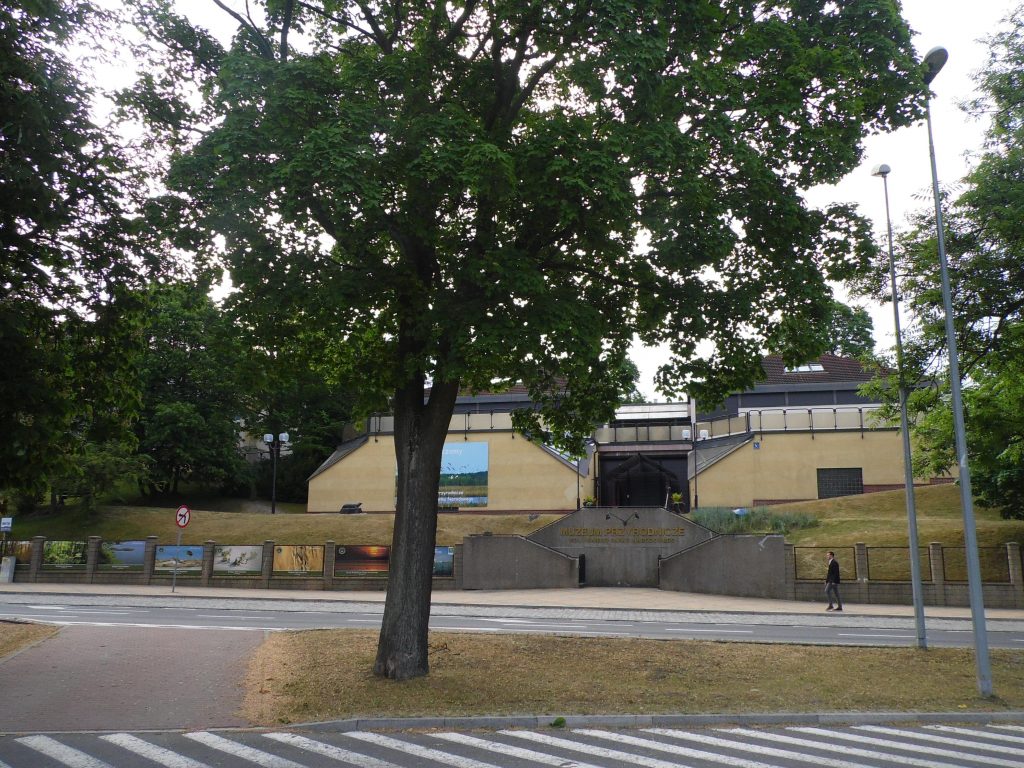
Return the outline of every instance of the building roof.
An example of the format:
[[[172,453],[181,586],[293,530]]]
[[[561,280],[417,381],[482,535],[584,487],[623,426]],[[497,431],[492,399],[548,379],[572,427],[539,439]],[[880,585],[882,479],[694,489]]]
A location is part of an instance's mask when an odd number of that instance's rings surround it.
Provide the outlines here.
[[[337,463],[363,445],[368,441],[368,435],[361,435],[338,446],[334,452],[307,478],[307,483]]]
[[[821,370],[806,370],[806,368],[815,366],[802,366],[788,372],[782,357],[778,355],[771,355],[762,358],[762,367],[766,376],[758,383],[768,385],[842,383],[859,383],[869,381],[874,377],[873,373],[866,370],[857,359],[832,355],[823,355],[813,362],[820,364]]]

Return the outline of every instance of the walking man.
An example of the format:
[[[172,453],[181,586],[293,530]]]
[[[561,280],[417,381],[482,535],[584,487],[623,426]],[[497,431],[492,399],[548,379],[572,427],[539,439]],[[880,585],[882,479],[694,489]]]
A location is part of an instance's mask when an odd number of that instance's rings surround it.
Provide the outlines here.
[[[828,551],[827,556],[828,566],[825,584],[825,592],[829,602],[826,611],[843,611],[842,604],[839,592],[840,576],[839,562],[835,559],[833,551]],[[832,606],[834,600],[836,607]]]

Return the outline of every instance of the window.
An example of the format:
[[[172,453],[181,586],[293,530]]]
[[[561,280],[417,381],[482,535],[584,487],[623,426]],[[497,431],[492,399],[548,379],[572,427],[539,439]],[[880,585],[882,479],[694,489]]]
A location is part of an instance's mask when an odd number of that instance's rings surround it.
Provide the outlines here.
[[[824,499],[859,494],[863,494],[863,468],[818,468],[817,473],[817,479],[818,499]]]
[[[805,364],[796,366],[791,368],[787,366],[783,371],[787,373],[823,372],[824,369],[821,363],[815,362]]]

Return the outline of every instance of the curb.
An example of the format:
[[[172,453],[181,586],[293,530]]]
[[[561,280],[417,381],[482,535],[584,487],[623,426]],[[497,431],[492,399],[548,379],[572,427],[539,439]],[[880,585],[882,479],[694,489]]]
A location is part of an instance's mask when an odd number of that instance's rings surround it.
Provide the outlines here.
[[[551,728],[555,730],[580,727],[636,728],[657,727],[698,727],[731,725],[754,726],[781,726],[785,725],[818,726],[869,725],[892,723],[922,723],[926,724],[965,723],[980,725],[992,723],[1007,723],[1024,724],[1024,711],[999,712],[876,712],[786,713],[683,714],[645,715],[586,715],[564,716],[564,726],[551,726],[557,715],[474,716],[386,718],[353,718],[329,721],[289,724],[284,728],[314,731],[345,732],[366,730],[461,729]]]

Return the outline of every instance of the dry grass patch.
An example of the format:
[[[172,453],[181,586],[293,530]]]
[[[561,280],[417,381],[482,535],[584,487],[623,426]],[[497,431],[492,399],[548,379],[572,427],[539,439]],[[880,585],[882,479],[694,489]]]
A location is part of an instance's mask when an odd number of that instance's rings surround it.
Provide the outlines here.
[[[0,661],[15,652],[49,637],[59,631],[57,627],[47,625],[27,623],[0,621]]]
[[[935,650],[859,648],[520,635],[431,633],[431,675],[401,684],[373,677],[371,670],[376,650],[377,632],[350,629],[272,634],[252,658],[243,713],[254,722],[268,725],[360,716],[380,716],[643,713],[776,712],[903,710],[1014,709],[1024,708],[1024,650],[992,651],[994,686],[1002,698],[990,701],[977,697],[973,654],[967,650],[939,649]]]
[[[391,543],[394,514],[284,514],[274,515],[193,509],[190,525],[184,530],[183,543],[196,545],[210,539],[223,544],[254,545],[269,539],[281,544],[320,544],[329,539],[341,544],[387,545]],[[91,514],[73,510],[37,514],[15,520],[18,539],[28,539],[35,535],[44,535],[51,539],[84,540],[85,535],[97,535],[109,541],[144,539],[148,535],[157,535],[161,544],[175,542],[179,530],[174,523],[174,508],[108,507]],[[526,534],[561,517],[556,514],[537,515],[532,521],[529,515],[483,515],[458,513],[438,515],[437,544],[449,546],[462,543],[464,536],[485,532]]]

